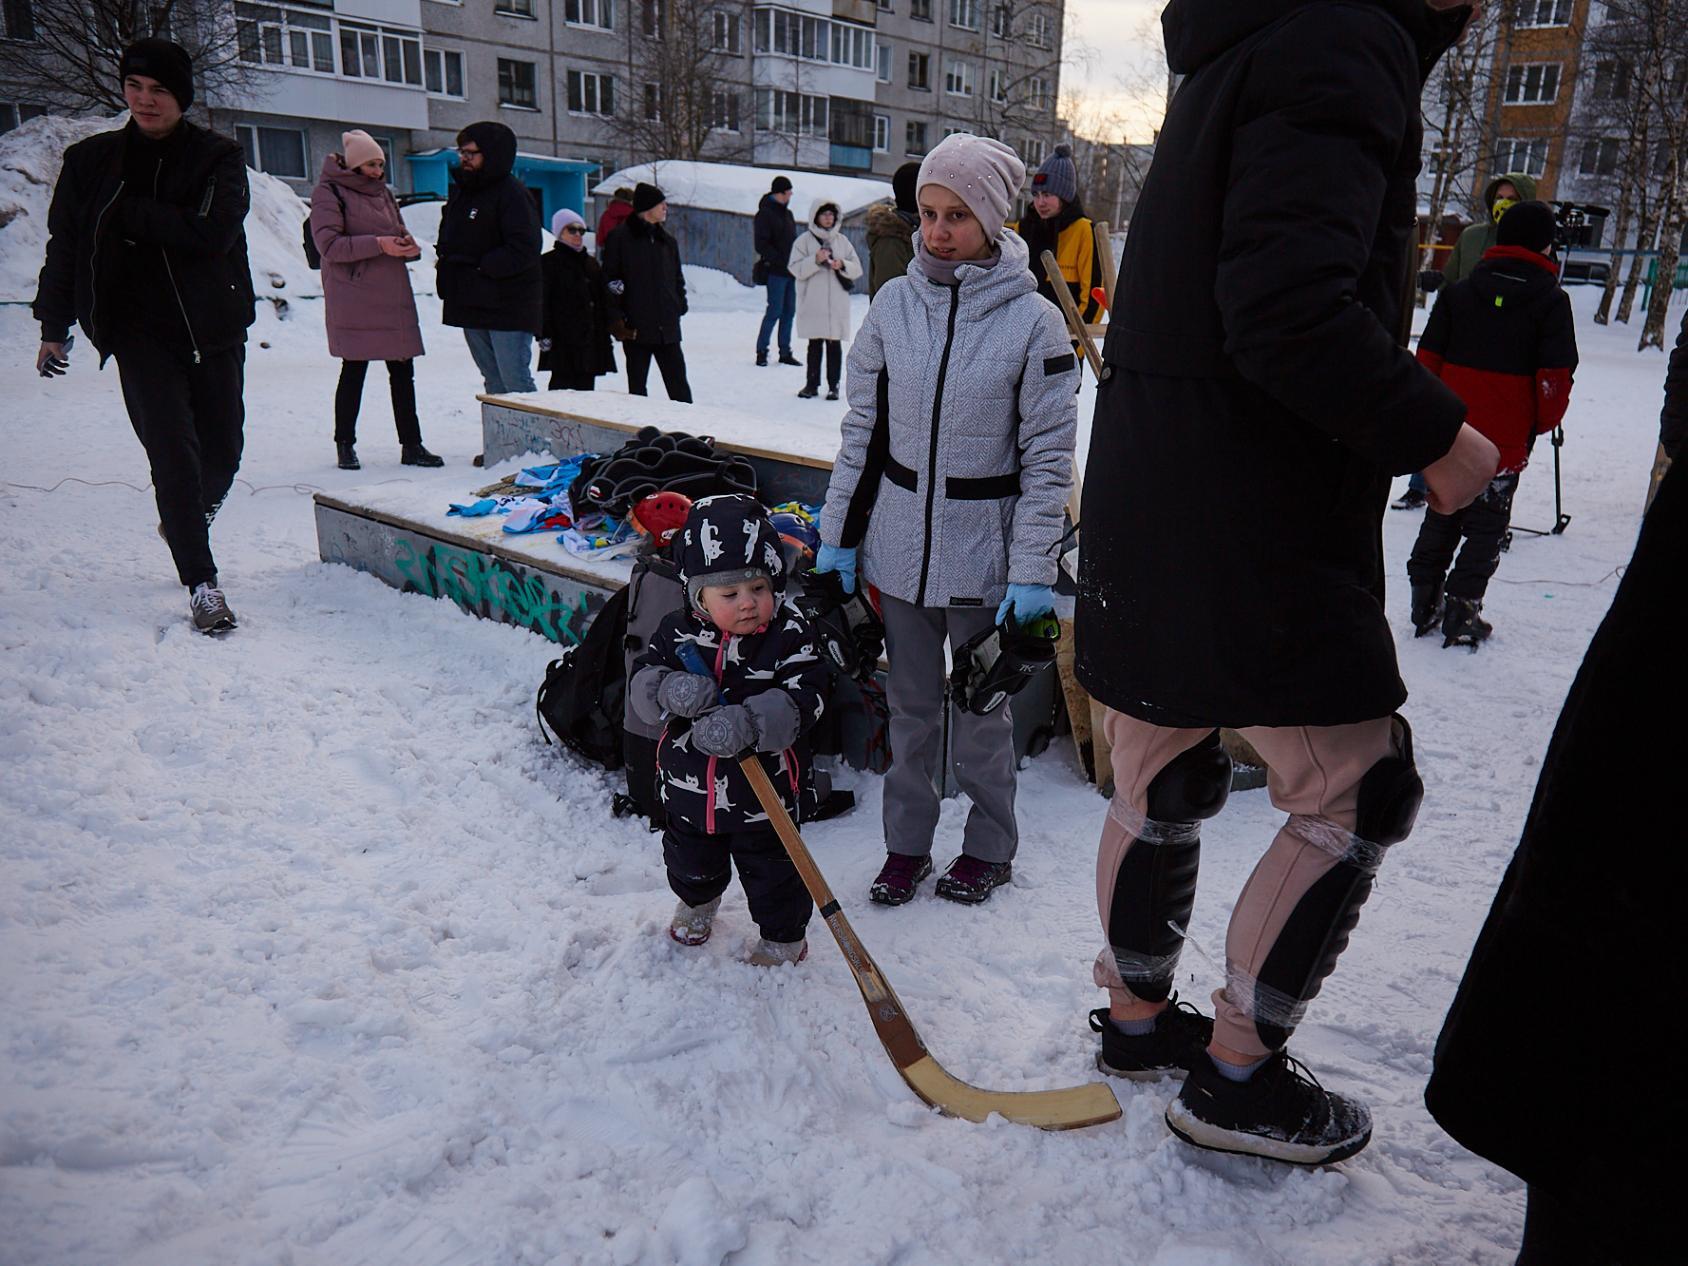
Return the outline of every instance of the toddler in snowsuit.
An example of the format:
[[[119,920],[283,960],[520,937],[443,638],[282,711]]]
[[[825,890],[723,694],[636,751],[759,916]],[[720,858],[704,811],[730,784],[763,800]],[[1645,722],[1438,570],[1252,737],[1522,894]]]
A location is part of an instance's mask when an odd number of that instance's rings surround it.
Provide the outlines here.
[[[1497,568],[1517,485],[1536,435],[1556,429],[1563,418],[1578,357],[1570,301],[1557,282],[1557,266],[1547,255],[1553,237],[1553,215],[1544,202],[1522,202],[1511,207],[1497,225],[1497,244],[1487,250],[1471,275],[1440,292],[1418,347],[1418,359],[1457,393],[1468,409],[1468,421],[1499,448],[1501,462],[1493,482],[1468,507],[1447,516],[1428,509],[1408,564],[1415,635],[1424,636],[1440,623],[1446,645],[1477,646],[1493,629],[1480,615],[1487,584]]]
[[[687,606],[665,618],[636,664],[629,686],[634,711],[649,724],[664,726],[657,748],[658,787],[668,820],[662,843],[670,886],[680,900],[669,935],[684,946],[706,942],[734,865],[762,939],[748,960],[761,967],[796,962],[806,955],[805,931],[813,903],[737,761],[753,749],[794,820],[813,776],[807,735],[824,712],[830,677],[811,624],[784,596],[785,566],[777,533],[756,499],[735,494],[705,498],[694,505],[676,540],[677,561],[687,596]]]

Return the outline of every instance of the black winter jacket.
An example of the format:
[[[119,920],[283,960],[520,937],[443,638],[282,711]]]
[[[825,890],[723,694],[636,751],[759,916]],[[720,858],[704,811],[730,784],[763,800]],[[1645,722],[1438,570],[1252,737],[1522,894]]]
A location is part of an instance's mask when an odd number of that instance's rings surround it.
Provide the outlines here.
[[[163,335],[202,355],[243,345],[254,318],[254,300],[244,227],[250,197],[243,153],[237,142],[184,120],[168,140],[151,146],[133,124],[81,140],[66,151],[48,214],[49,239],[32,311],[41,324],[43,342],[62,342],[75,321],[105,359],[137,310],[178,314],[185,328],[186,340]],[[153,166],[150,183],[139,189],[125,177],[126,160],[134,170],[132,146],[150,145],[142,166]],[[143,252],[153,247],[160,252],[161,267],[136,267],[137,254],[124,266],[119,252]],[[170,293],[137,295],[131,291],[139,277],[159,277]]]
[[[796,235],[796,224],[794,216],[787,205],[780,203],[771,191],[763,196],[754,218],[754,242],[756,254],[767,266],[769,275],[791,277],[788,265],[790,254]]]
[[[1467,12],[1436,13],[1419,0],[1171,0],[1162,17],[1171,68],[1186,77],[1173,100],[1126,240],[1085,476],[1076,639],[1079,677],[1097,700],[1153,724],[1182,727],[1332,725],[1386,716],[1406,698],[1382,604],[1381,522],[1391,475],[1422,469],[1449,449],[1466,413],[1461,401],[1396,342],[1404,256],[1416,206],[1421,81],[1456,34]]]
[[[537,367],[556,373],[602,375],[616,371],[608,325],[608,294],[601,267],[591,254],[559,243],[542,258],[545,303],[542,336],[552,341],[550,349],[541,353]]]
[[[540,260],[542,242],[538,209],[525,185],[512,174],[517,145],[514,133],[502,123],[476,123],[465,130],[484,153],[482,169],[474,173],[454,172],[452,189],[441,217],[437,244],[437,288],[442,304],[442,322],[449,327],[540,333],[542,323],[543,284]]]
[[[1688,436],[1688,311],[1685,311],[1683,321],[1673,350],[1670,356],[1664,388],[1665,400],[1660,419],[1660,441],[1669,457],[1674,461],[1678,455],[1684,438]]]
[[[637,332],[638,345],[661,345],[681,343],[680,320],[688,310],[680,257],[676,240],[660,225],[654,225],[635,214],[610,236],[604,252],[603,269],[608,288],[612,320],[618,317]]]

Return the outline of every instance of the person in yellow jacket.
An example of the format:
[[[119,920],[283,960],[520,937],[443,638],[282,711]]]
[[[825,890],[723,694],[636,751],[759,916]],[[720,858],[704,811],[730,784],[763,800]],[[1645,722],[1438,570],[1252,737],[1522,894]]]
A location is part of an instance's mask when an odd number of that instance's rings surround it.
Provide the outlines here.
[[[1101,306],[1093,292],[1104,284],[1095,250],[1093,223],[1085,214],[1078,190],[1077,173],[1070,145],[1060,143],[1047,158],[1029,183],[1034,214],[1025,217],[1014,227],[1030,249],[1030,268],[1038,283],[1038,292],[1052,302],[1058,302],[1050,279],[1045,276],[1041,255],[1046,248],[1054,253],[1062,279],[1068,287],[1086,324],[1100,320]]]

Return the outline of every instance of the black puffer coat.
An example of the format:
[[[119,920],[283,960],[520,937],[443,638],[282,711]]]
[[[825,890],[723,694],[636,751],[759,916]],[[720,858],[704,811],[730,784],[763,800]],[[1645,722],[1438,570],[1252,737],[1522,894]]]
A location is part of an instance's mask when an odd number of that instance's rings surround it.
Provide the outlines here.
[[[755,250],[758,257],[766,266],[769,276],[792,277],[788,264],[792,247],[796,237],[796,224],[794,216],[787,205],[780,202],[773,193],[763,195],[754,218],[753,229]]]
[[[637,344],[653,346],[681,343],[681,318],[689,311],[677,241],[660,225],[653,225],[638,215],[632,215],[610,237],[604,249],[603,266],[610,297],[612,319],[618,316],[637,332]]]
[[[455,170],[451,192],[441,216],[437,245],[437,288],[442,304],[442,323],[452,327],[540,333],[543,307],[539,210],[525,185],[512,174],[517,150],[516,135],[504,124],[482,122],[464,130],[484,154],[481,170],[471,173]]]
[[[550,349],[542,352],[538,364],[539,370],[568,375],[601,375],[615,372],[616,366],[608,326],[608,295],[601,267],[592,254],[559,243],[542,258],[545,303],[542,335],[551,341]]]
[[[1085,475],[1077,636],[1078,676],[1097,700],[1148,722],[1169,726],[1334,725],[1387,715],[1406,698],[1382,604],[1381,521],[1391,475],[1421,469],[1448,451],[1466,413],[1463,404],[1396,342],[1404,253],[1416,203],[1420,81],[1456,33],[1466,11],[1439,15],[1420,0],[1171,0],[1162,17],[1171,67],[1186,76],[1171,105],[1125,247]]]
[[[203,354],[241,346],[254,319],[254,302],[244,225],[250,199],[243,152],[237,142],[184,120],[165,143],[143,143],[134,124],[86,138],[67,149],[48,213],[49,239],[32,311],[41,324],[43,341],[62,342],[75,321],[103,356],[111,352],[113,335],[125,328],[125,315],[145,312],[185,321],[188,346]],[[135,146],[144,146],[156,166],[149,184],[139,188],[125,178],[125,161],[134,169]],[[157,272],[121,263],[124,256],[155,249],[163,258]],[[172,294],[133,295],[127,289],[143,276],[151,287],[175,285]]]
[[[1433,1116],[1461,1144],[1519,1176],[1555,1202],[1593,1212],[1613,1261],[1638,1264],[1680,1260],[1680,1164],[1655,1159],[1688,1129],[1688,1104],[1670,1073],[1647,1077],[1614,1056],[1614,1044],[1636,1035],[1644,1051],[1665,1058],[1688,1042],[1688,1026],[1670,983],[1682,956],[1677,920],[1688,869],[1681,841],[1681,784],[1663,768],[1653,726],[1688,710],[1688,680],[1680,671],[1681,578],[1688,573],[1688,472],[1677,462],[1664,479],[1610,608],[1585,655],[1555,727],[1522,836],[1476,945],[1436,1046],[1434,1070],[1424,1097]]]

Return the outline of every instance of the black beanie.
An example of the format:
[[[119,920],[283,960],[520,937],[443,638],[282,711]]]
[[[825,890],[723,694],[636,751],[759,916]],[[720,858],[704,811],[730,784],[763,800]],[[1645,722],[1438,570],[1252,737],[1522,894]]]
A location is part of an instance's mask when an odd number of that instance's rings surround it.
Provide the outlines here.
[[[771,184],[770,191],[775,194],[790,191],[793,187],[792,183],[785,175],[779,175],[774,178]]]
[[[920,162],[910,161],[900,166],[894,174],[892,182],[896,207],[901,210],[913,213],[917,211],[917,193],[916,184],[920,167]]]
[[[170,91],[184,113],[189,109],[194,98],[192,59],[183,48],[169,40],[148,37],[137,41],[125,49],[119,64],[119,83],[132,74],[155,79]]]
[[[656,185],[641,182],[636,185],[633,196],[632,204],[634,213],[638,214],[649,210],[666,201],[665,195]]]
[[[1540,201],[1525,201],[1514,204],[1503,213],[1496,227],[1496,241],[1498,245],[1523,247],[1544,254],[1551,248],[1554,234],[1554,215],[1548,205]]]

